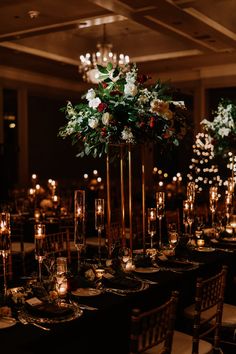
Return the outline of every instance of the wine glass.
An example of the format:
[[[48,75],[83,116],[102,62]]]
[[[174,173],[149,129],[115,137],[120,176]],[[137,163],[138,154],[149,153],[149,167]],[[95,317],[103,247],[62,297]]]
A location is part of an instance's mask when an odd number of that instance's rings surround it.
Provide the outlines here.
[[[214,227],[215,219],[215,215],[217,207],[218,197],[218,188],[215,186],[211,186],[209,192],[209,206],[212,216],[212,227]]]
[[[34,225],[34,229],[35,249],[35,258],[38,262],[38,277],[39,283],[42,283],[42,265],[43,261],[46,257],[46,243],[45,245],[46,231],[45,224],[39,223]]]
[[[176,223],[169,223],[168,226],[168,239],[169,243],[171,246],[171,248],[175,249],[176,246],[178,241],[178,234],[177,227]]]
[[[104,228],[104,199],[98,198],[99,199],[95,199],[95,229],[97,230],[98,234],[98,252],[99,262],[99,266],[101,266],[101,237],[102,231]]]
[[[151,240],[150,244],[150,248],[153,249],[153,238],[156,233],[156,226],[157,212],[156,208],[148,208],[148,233],[150,236],[150,240]]]
[[[188,200],[184,200],[183,203],[183,222],[185,230],[185,234],[189,233],[188,232],[188,228],[189,224],[188,220],[189,208],[189,202]]]
[[[85,191],[83,190],[76,190],[74,193],[74,244],[77,250],[78,254],[78,272],[80,268],[80,263],[81,253],[85,246]]]
[[[3,266],[4,286],[4,299],[6,299],[7,295],[7,279],[6,264],[6,260],[10,252],[11,245],[11,241],[10,236],[11,236],[10,225],[10,213],[6,212],[2,212],[1,214],[0,212],[0,253],[2,257],[3,261]]]
[[[230,224],[229,223],[230,217],[232,215],[233,203],[233,199],[232,194],[228,193],[227,195],[226,193],[225,200],[225,209],[226,221],[226,225]]]
[[[187,187],[187,200],[193,203],[194,203],[195,199],[195,190],[196,192],[195,186],[195,182],[191,181],[192,182],[188,182]]]
[[[164,216],[165,210],[165,192],[157,192],[156,195],[156,204],[157,216],[159,220],[159,249],[163,248],[162,247],[162,220]]]
[[[188,202],[189,206],[187,216],[187,220],[189,227],[189,234],[191,238],[192,236],[192,225],[194,221],[194,205],[192,201],[191,203],[190,199]]]

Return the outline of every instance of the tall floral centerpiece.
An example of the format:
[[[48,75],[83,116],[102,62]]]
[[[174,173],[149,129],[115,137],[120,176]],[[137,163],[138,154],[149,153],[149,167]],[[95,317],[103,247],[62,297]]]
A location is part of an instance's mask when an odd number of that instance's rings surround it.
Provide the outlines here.
[[[144,75],[139,75],[136,65],[122,68],[113,68],[110,62],[107,67],[97,66],[99,73],[99,84],[94,88],[89,89],[82,97],[83,101],[75,106],[69,101],[66,107],[62,108],[65,113],[67,121],[66,125],[60,129],[59,134],[62,138],[71,137],[73,142],[78,148],[77,156],[82,157],[90,155],[94,157],[100,157],[106,154],[107,168],[107,224],[109,229],[111,216],[110,199],[109,154],[110,156],[109,146],[116,145],[121,146],[120,161],[121,193],[122,239],[122,244],[125,245],[125,197],[123,175],[123,146],[128,144],[128,157],[129,217],[130,248],[132,252],[132,182],[131,159],[131,145],[139,144],[142,146],[146,143],[151,142],[156,144],[160,150],[177,146],[186,133],[186,121],[187,111],[183,102],[173,100],[168,86],[158,81],[152,86],[147,86],[148,77]],[[143,228],[143,240],[145,236],[145,173],[144,162],[142,162],[142,206]],[[108,232],[108,243],[110,242]]]
[[[82,96],[83,102],[74,105],[69,101],[66,107],[61,108],[65,113],[67,121],[66,125],[60,128],[59,135],[64,138],[68,136],[72,138],[72,142],[77,145],[79,151],[77,156],[82,157],[86,155],[91,155],[95,157],[100,157],[105,153],[107,153],[109,144],[139,143],[154,142],[161,147],[179,146],[179,142],[184,136],[186,132],[186,109],[183,101],[174,101],[170,95],[169,87],[159,81],[152,86],[146,86],[149,77],[143,75],[139,75],[135,64],[130,68],[115,68],[109,63],[106,68],[98,66],[99,74],[99,83],[96,88],[91,88]]]
[[[236,105],[230,100],[221,99],[218,105],[217,109],[214,113],[214,117],[212,121],[205,119],[201,121],[203,128],[208,134],[211,138],[211,141],[214,147],[214,151],[215,155],[227,155],[228,152],[236,152]]]
[[[216,157],[222,157],[223,159],[227,158],[227,166],[231,171],[231,178],[233,182],[233,188],[234,190],[236,175],[236,104],[231,100],[225,99],[221,99],[218,105],[217,109],[214,113],[214,117],[212,121],[204,119],[201,123],[204,129],[208,134],[211,138],[211,142],[214,148],[214,152]]]

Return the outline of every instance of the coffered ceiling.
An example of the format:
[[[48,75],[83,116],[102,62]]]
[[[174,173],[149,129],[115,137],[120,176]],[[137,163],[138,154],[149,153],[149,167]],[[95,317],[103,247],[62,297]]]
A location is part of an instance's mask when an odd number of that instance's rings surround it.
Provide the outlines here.
[[[2,73],[5,68],[16,68],[69,80],[82,84],[82,78],[78,71],[79,55],[96,50],[96,45],[102,38],[103,24],[106,24],[107,40],[113,44],[113,51],[119,53],[129,54],[131,62],[136,62],[140,70],[150,73],[167,73],[171,76],[173,72],[184,70],[193,71],[200,67],[210,67],[214,65],[236,64],[236,0],[88,0],[0,0],[0,66]]]

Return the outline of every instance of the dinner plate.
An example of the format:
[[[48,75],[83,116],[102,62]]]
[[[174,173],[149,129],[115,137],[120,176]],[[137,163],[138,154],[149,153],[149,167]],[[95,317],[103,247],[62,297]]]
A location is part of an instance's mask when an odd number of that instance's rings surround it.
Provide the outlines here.
[[[92,288],[77,288],[77,289],[71,292],[74,296],[83,296],[87,297],[100,295],[102,292],[101,290]]]
[[[48,324],[67,322],[76,319],[81,316],[82,316],[83,312],[83,311],[79,306],[78,304],[74,302],[69,302],[71,303],[62,303],[60,306],[63,308],[72,310],[70,314],[59,316],[53,316],[47,317],[43,315],[39,316],[29,312],[26,308],[24,308],[18,313],[18,317],[21,322],[25,321],[28,323],[50,323]]]
[[[140,273],[155,273],[159,271],[159,268],[155,267],[138,267],[134,269],[135,272]]]
[[[200,247],[196,248],[196,251],[203,252],[211,252],[215,251],[215,248],[209,247]]]
[[[11,318],[7,318],[7,317],[5,318],[0,318],[0,329],[2,329],[14,326],[16,324],[16,320],[15,319],[10,317]]]
[[[231,242],[236,242],[236,237],[225,237],[220,240],[224,241]]]

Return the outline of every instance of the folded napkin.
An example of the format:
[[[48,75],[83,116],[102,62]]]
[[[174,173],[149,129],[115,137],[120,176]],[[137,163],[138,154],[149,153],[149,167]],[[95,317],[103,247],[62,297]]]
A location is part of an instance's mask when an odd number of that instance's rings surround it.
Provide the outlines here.
[[[107,277],[106,275],[102,277],[103,285],[106,287],[125,290],[135,290],[140,288],[141,284],[141,283],[139,280],[127,278],[123,275],[121,274],[116,275]]]
[[[170,267],[168,268],[186,269],[194,267],[192,266],[194,265],[190,262],[178,260],[174,260],[169,259],[165,260],[160,260],[158,257],[157,263],[159,266]]]
[[[48,318],[52,318],[65,317],[70,315],[73,314],[73,309],[68,307],[58,306],[57,304],[44,302],[43,303],[35,306],[33,306],[26,304],[26,308],[28,313],[38,317]]]

